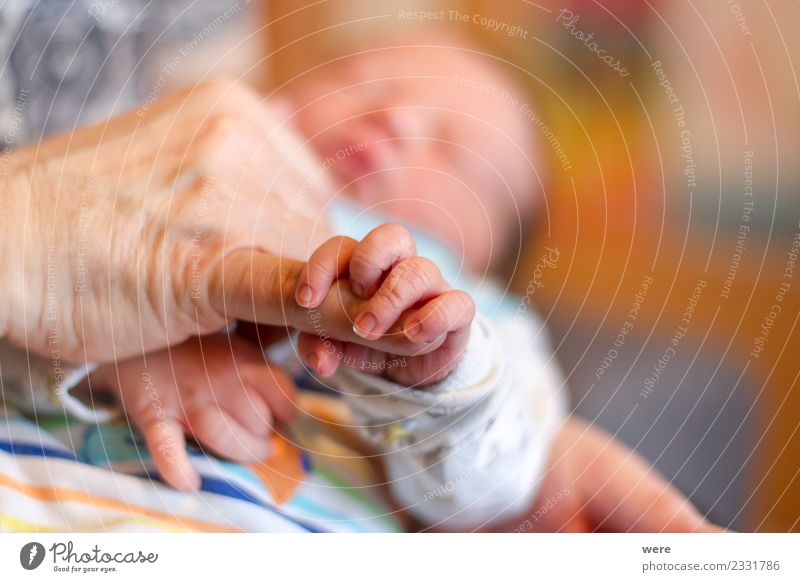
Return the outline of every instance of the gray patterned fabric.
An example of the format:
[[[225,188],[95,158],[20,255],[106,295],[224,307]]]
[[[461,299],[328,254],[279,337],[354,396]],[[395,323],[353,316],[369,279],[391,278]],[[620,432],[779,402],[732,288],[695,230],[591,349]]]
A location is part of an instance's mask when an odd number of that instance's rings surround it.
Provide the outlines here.
[[[159,78],[163,79],[208,38],[246,18],[249,0],[63,0],[7,0],[0,4],[0,139],[7,150],[59,131],[100,120],[144,101],[159,88]]]

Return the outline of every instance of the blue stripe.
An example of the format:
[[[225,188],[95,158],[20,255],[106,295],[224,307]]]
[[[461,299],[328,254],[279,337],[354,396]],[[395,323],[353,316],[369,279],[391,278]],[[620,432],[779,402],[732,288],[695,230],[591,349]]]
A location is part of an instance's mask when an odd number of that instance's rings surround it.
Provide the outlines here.
[[[370,531],[363,527],[355,520],[342,514],[329,509],[315,502],[309,498],[303,498],[296,496],[292,501],[293,506],[308,513],[318,515],[320,519],[325,519],[348,525],[359,532],[367,532]]]
[[[78,462],[82,462],[72,453],[56,449],[33,444],[17,444],[7,441],[0,441],[0,450],[14,454],[29,456],[35,456],[64,459]]]
[[[274,506],[265,503],[245,491],[233,483],[222,479],[201,475],[201,491],[207,492],[250,503],[276,514],[311,533],[321,533],[321,530],[309,524],[303,520],[299,520],[288,515]],[[152,474],[145,472],[135,474],[135,476],[158,482],[164,483],[163,479],[156,474]]]
[[[227,497],[256,505],[261,508],[276,514],[310,533],[320,533],[324,531],[302,520],[299,520],[290,516],[273,506],[266,504],[232,483],[221,479],[201,475],[201,487],[202,491]],[[17,455],[62,459],[94,466],[79,459],[73,454],[40,445],[26,444],[18,444],[7,441],[0,441],[0,450]],[[153,475],[147,472],[137,474],[125,473],[129,475],[164,483],[160,476]]]
[[[321,394],[336,398],[341,398],[341,392],[331,387],[317,379],[313,374],[304,371],[300,373],[293,375],[292,379],[299,390]]]

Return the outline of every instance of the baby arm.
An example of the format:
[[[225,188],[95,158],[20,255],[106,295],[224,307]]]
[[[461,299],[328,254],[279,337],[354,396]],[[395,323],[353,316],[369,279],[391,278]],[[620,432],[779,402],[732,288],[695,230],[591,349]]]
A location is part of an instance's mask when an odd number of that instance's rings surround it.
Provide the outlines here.
[[[495,323],[479,314],[472,326],[470,341],[459,365],[447,378],[423,390],[405,389],[389,381],[343,368],[331,379],[344,392],[353,414],[353,421],[365,438],[382,452],[389,485],[398,503],[425,526],[436,529],[462,531],[494,527],[529,511],[542,479],[552,436],[556,431],[565,413],[559,372],[528,321]]]
[[[435,359],[424,375],[401,375],[394,369],[376,373],[346,360],[344,366],[320,349],[323,343],[310,335],[302,342],[300,354],[308,363],[316,362],[346,398],[361,434],[381,452],[395,500],[425,525],[442,529],[464,530],[491,526],[527,511],[535,495],[549,448],[550,437],[563,414],[559,375],[530,318],[500,323],[480,316],[473,322],[474,307],[468,295],[450,290],[436,268],[419,277],[399,267],[414,258],[413,242],[401,227],[385,225],[371,232],[360,244],[344,237],[330,241],[314,254],[300,278],[295,297],[300,304],[314,307],[335,279],[348,274],[354,293],[368,298],[353,318],[359,336],[376,339],[391,329],[425,345],[456,333],[458,349],[444,359]],[[373,326],[363,324],[364,313],[374,315]],[[408,333],[419,322],[421,334]],[[304,348],[316,348],[307,358]],[[500,324],[505,342],[495,328]]]

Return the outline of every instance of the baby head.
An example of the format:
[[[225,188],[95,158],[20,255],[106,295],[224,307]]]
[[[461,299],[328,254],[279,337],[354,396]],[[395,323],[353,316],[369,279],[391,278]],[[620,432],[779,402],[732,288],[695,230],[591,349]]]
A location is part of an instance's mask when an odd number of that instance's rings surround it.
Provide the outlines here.
[[[525,116],[523,91],[507,71],[510,66],[463,44],[436,37],[383,43],[332,61],[307,74],[290,89],[298,127],[342,185],[344,194],[362,205],[396,217],[438,236],[459,252],[473,272],[481,272],[503,258],[534,211],[540,188],[530,121]]]

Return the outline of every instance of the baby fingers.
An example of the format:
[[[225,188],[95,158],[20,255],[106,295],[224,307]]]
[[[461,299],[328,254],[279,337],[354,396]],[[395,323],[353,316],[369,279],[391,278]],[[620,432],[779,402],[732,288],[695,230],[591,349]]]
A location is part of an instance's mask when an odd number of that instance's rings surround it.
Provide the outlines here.
[[[267,437],[255,435],[245,428],[233,417],[221,408],[213,406],[202,406],[187,413],[188,427],[195,439],[216,454],[237,462],[248,462],[265,460],[271,451],[270,441]]]
[[[401,261],[389,273],[375,294],[361,309],[355,320],[353,329],[355,333],[366,339],[377,339],[395,324],[402,313],[421,301],[426,300],[447,290],[448,286],[444,281],[438,268],[433,262],[425,258],[414,256]]]
[[[243,380],[264,399],[265,404],[279,421],[288,422],[294,417],[297,407],[295,386],[291,379],[279,368],[268,365],[259,365],[243,366],[240,371]]]
[[[218,407],[224,410],[248,432],[259,437],[267,438],[273,424],[271,410],[258,390],[248,382],[243,386],[232,385],[236,380],[231,380],[231,384],[217,389],[214,400],[209,401],[205,406],[212,407]]]
[[[332,285],[342,274],[346,273],[357,242],[351,238],[343,236],[339,236],[330,239],[324,243],[313,253],[300,273],[295,291],[295,299],[299,306],[309,308],[317,307],[325,298]]]
[[[465,292],[456,290],[450,290],[432,299],[416,312],[408,316],[403,327],[403,333],[410,340],[417,343],[428,342],[435,340],[447,333],[470,325],[475,315],[475,304],[471,297]]]
[[[183,430],[177,420],[166,418],[152,420],[140,428],[157,470],[165,482],[176,489],[185,491],[198,489],[200,485],[200,476],[191,464],[187,451]]]
[[[335,340],[329,339],[323,339],[316,335],[303,332],[298,336],[298,352],[300,357],[304,364],[322,377],[328,377],[335,373],[342,358],[342,343]]]
[[[372,230],[354,249],[349,269],[352,291],[361,298],[371,297],[379,287],[383,273],[389,270],[395,264],[416,254],[416,248],[413,238],[407,229],[400,225],[388,223],[380,226]]]
[[[406,366],[406,357],[396,356],[358,344],[349,342],[325,341],[311,334],[301,333],[298,342],[298,349],[302,360],[313,370],[322,377],[328,377],[334,374],[340,365],[369,374],[380,375],[393,368]]]

